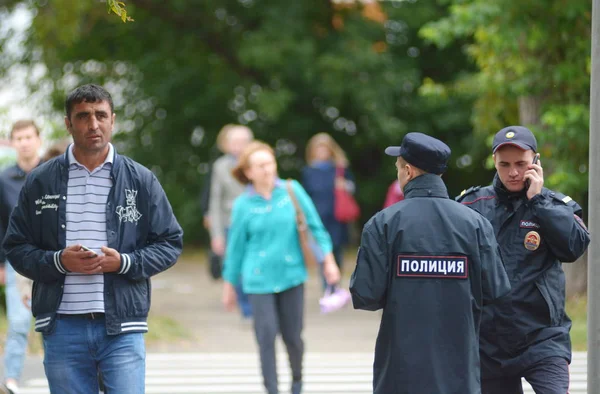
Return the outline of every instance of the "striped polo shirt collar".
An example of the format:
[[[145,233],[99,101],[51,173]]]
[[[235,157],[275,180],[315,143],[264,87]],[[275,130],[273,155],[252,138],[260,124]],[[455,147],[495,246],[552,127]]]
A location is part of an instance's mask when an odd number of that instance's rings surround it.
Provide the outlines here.
[[[78,162],[73,153],[74,144],[70,144],[67,150],[68,156],[69,168],[72,168],[72,166],[76,166],[85,168],[85,166]],[[103,168],[107,163],[111,165],[114,163],[115,151],[112,143],[109,143],[109,151],[107,156],[105,160],[98,168]]]

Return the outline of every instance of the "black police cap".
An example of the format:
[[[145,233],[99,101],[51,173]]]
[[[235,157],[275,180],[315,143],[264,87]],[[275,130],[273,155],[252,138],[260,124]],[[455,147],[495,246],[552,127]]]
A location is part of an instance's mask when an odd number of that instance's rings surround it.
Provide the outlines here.
[[[385,154],[396,157],[400,156],[408,163],[429,173],[437,174],[441,174],[445,172],[447,168],[447,163],[451,153],[450,148],[443,142],[437,139],[422,133],[414,132],[405,135],[403,140],[401,146],[392,146],[385,149]]]
[[[531,131],[527,128],[522,126],[510,126],[504,128],[497,132],[494,138],[492,147],[494,154],[501,146],[512,145],[524,150],[531,150],[537,153],[537,142],[535,137]]]

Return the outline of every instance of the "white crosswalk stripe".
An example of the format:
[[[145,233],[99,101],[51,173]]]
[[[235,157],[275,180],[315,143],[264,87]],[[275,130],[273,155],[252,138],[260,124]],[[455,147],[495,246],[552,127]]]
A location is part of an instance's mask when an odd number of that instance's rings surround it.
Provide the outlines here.
[[[146,394],[178,394],[187,393],[204,394],[208,393],[221,394],[264,394],[257,353],[159,353],[147,355],[146,380]],[[332,393],[361,394],[372,393],[372,367],[373,355],[369,353],[308,353],[305,357],[303,394],[328,394]],[[586,352],[574,353],[573,361],[570,367],[571,383],[570,394],[586,393]],[[289,393],[291,379],[286,354],[280,353],[278,357],[280,392]],[[46,379],[40,378],[27,381],[19,392],[23,394],[49,394]],[[524,381],[525,393],[533,393],[531,387]]]

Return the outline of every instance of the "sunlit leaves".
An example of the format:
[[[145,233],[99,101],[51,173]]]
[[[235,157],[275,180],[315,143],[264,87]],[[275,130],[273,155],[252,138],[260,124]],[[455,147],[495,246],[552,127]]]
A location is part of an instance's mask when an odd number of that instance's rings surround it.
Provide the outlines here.
[[[108,13],[112,12],[119,16],[124,23],[133,21],[135,20],[128,16],[125,3],[117,0],[107,0]]]

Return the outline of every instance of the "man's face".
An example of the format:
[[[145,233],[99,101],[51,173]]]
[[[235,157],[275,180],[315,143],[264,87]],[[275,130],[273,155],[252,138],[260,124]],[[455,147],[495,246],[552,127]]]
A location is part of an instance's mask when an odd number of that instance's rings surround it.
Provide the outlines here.
[[[227,136],[227,147],[228,153],[235,157],[239,157],[239,156],[252,140],[249,134],[246,129],[242,128],[235,128],[230,130]]]
[[[108,144],[111,140],[115,117],[111,110],[109,103],[105,101],[87,102],[84,101],[73,105],[70,118],[65,117],[65,122],[67,129],[72,136],[76,149],[86,152],[99,152],[107,149]]]
[[[495,167],[502,183],[509,192],[518,192],[524,189],[525,185],[524,173],[528,170],[528,165],[532,163],[535,153],[531,150],[524,150],[512,145],[507,145],[497,150],[493,157],[494,159]]]
[[[34,126],[29,126],[24,128],[14,130],[12,133],[11,144],[16,151],[18,159],[23,160],[31,160],[38,156],[38,151],[41,145],[41,140]]]

